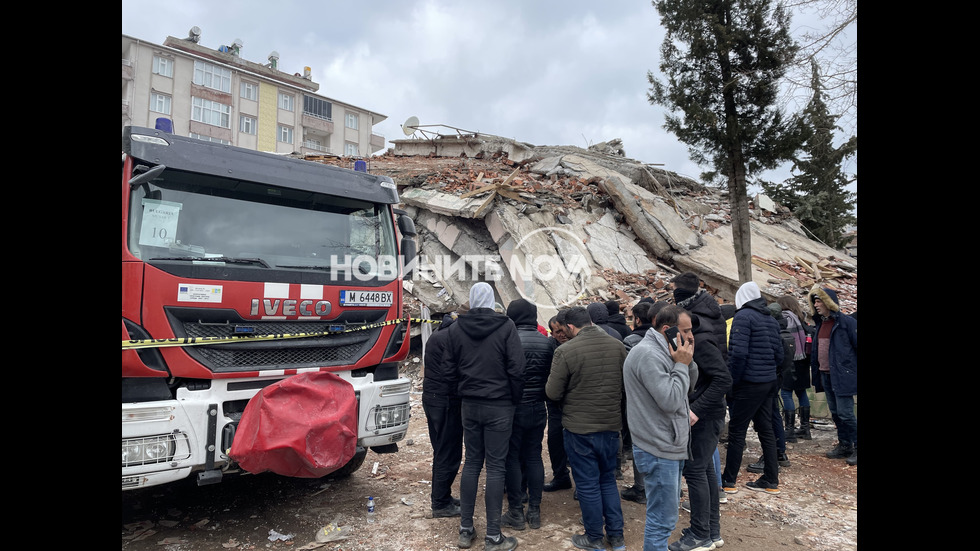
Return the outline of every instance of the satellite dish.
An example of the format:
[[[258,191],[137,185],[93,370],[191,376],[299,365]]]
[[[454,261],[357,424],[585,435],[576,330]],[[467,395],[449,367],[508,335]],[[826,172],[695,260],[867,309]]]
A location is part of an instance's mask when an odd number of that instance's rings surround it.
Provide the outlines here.
[[[402,128],[405,135],[410,136],[414,134],[417,129],[419,125],[419,119],[415,116],[411,116],[403,123]]]
[[[201,36],[201,30],[198,26],[193,26],[189,31],[189,35],[187,39],[188,40],[194,43],[198,43]]]

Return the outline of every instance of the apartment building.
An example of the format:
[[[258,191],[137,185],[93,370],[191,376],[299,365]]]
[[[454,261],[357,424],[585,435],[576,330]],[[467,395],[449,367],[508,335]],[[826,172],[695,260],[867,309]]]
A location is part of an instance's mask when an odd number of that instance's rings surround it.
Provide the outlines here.
[[[284,153],[294,152],[366,157],[385,148],[385,137],[372,133],[373,126],[387,119],[385,115],[317,94],[320,85],[312,80],[309,67],[305,67],[303,73],[291,73],[280,70],[278,54],[271,51],[265,64],[248,61],[241,57],[242,43],[236,39],[231,45],[211,49],[200,44],[201,30],[194,26],[186,38],[167,37],[162,45],[122,34],[122,126],[156,127],[158,119],[169,119],[174,133],[261,151]]]

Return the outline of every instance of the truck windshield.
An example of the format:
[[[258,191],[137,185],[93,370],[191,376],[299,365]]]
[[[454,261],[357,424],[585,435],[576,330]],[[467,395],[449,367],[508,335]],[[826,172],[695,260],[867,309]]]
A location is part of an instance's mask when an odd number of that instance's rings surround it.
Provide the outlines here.
[[[386,205],[233,179],[221,178],[167,169],[157,178],[137,186],[131,193],[129,214],[129,248],[136,257],[148,262],[155,260],[213,261],[291,269],[326,270],[348,270],[353,265],[359,275],[384,278],[391,269],[385,262],[396,255],[393,225]]]

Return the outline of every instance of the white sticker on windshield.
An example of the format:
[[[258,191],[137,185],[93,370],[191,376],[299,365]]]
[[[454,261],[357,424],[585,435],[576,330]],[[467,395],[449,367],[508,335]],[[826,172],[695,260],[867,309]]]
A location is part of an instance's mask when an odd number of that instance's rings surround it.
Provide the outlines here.
[[[222,285],[213,286],[182,283],[178,285],[178,294],[177,298],[178,302],[193,302],[216,303],[221,303],[222,299]]]
[[[147,199],[142,199],[143,210],[142,225],[140,231],[139,244],[143,246],[169,247],[175,240],[181,204],[166,201]]]

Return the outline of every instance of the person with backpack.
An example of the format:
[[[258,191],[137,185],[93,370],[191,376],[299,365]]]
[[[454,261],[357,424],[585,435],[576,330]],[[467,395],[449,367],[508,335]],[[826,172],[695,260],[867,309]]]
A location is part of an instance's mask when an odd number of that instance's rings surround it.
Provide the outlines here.
[[[784,372],[781,387],[785,428],[786,432],[798,439],[811,440],[810,423],[810,403],[807,391],[811,385],[810,366],[810,341],[813,328],[806,324],[799,302],[794,296],[784,295],[776,299],[782,309],[781,315],[785,318],[789,332],[793,335],[795,350],[793,358],[793,369]],[[795,427],[795,415],[799,412],[799,429]],[[799,407],[794,407],[793,395],[795,394]],[[795,441],[788,439],[789,443]]]

